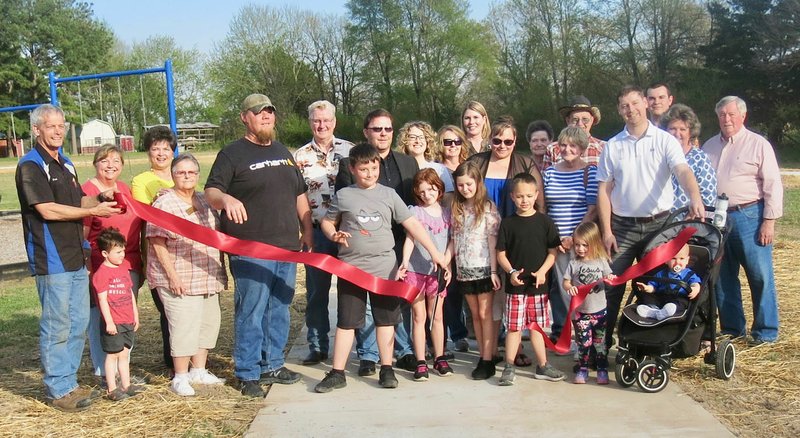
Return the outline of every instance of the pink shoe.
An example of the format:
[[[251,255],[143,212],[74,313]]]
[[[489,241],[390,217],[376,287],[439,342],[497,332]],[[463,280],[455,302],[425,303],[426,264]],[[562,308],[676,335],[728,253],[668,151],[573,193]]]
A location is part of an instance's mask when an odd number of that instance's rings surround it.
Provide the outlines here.
[[[585,384],[588,378],[588,369],[586,368],[580,368],[577,372],[574,378],[573,383],[578,384]]]

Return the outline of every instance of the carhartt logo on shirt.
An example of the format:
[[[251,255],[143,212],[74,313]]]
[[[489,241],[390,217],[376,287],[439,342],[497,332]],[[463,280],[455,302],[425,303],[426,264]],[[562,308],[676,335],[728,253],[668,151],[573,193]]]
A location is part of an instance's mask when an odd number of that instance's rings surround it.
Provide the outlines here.
[[[266,167],[287,166],[295,166],[294,162],[290,159],[280,159],[278,160],[266,160],[262,162],[255,163],[250,165],[250,170],[256,170],[261,169]]]

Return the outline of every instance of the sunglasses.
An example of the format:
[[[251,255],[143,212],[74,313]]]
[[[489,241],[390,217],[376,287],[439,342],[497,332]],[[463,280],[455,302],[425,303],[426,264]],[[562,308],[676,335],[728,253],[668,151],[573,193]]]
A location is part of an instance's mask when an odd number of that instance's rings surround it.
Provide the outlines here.
[[[506,146],[512,146],[515,144],[515,140],[509,139],[503,140],[499,138],[493,138],[492,140],[492,144],[498,146],[502,144]]]
[[[463,142],[461,139],[443,139],[442,142],[444,146],[449,147],[458,146],[462,146]]]
[[[389,126],[391,127],[370,127],[366,128],[368,129],[375,133],[379,133],[383,131],[387,132],[388,133],[392,133],[393,131],[393,127]]]

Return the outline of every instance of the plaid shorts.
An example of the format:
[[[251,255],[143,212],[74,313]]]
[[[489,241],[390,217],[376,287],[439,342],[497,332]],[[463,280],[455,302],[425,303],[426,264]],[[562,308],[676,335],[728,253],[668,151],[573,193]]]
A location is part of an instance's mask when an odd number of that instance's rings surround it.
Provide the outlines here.
[[[505,311],[504,316],[504,323],[507,330],[512,332],[519,331],[527,327],[530,323],[535,322],[542,328],[550,327],[550,317],[549,300],[547,294],[533,295],[507,294]]]

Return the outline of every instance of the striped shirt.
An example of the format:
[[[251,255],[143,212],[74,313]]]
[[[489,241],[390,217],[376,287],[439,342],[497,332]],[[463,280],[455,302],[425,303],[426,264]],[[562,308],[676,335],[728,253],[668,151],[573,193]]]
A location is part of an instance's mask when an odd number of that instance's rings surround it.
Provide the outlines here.
[[[588,210],[589,205],[596,205],[598,183],[596,177],[596,166],[590,166],[578,170],[565,172],[556,170],[556,168],[551,166],[544,171],[543,179],[546,205],[548,209],[547,214],[556,224],[560,237],[570,237],[574,230],[582,221]]]

